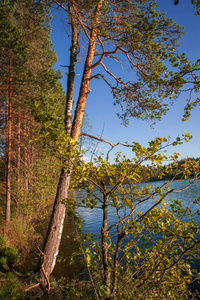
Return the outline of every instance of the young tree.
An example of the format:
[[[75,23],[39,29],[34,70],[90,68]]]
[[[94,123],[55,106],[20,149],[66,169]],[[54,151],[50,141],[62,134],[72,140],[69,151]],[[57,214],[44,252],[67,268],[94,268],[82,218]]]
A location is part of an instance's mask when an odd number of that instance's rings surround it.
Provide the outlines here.
[[[63,159],[63,164],[52,214],[43,250],[43,257],[40,264],[41,283],[46,286],[49,282],[49,277],[54,267],[59,248],[65,214],[65,206],[62,200],[67,199],[73,169],[75,162],[74,154],[79,137],[83,118],[86,100],[89,92],[89,85],[91,80],[102,79],[110,88],[116,103],[120,105],[123,112],[120,117],[126,125],[130,117],[153,120],[160,119],[163,113],[166,113],[167,106],[163,101],[165,90],[162,84],[169,76],[165,63],[168,57],[176,57],[174,51],[177,46],[177,42],[181,35],[181,30],[179,26],[156,10],[156,2],[152,0],[140,1],[125,1],[121,0],[105,1],[101,0],[79,1],[70,0],[65,2],[53,1],[67,13],[67,20],[71,26],[71,34],[70,61],[68,77],[65,117],[65,131],[62,135],[65,152]],[[72,105],[74,85],[75,68],[79,47],[79,36],[84,44],[87,40],[87,47],[83,64],[83,73],[74,115],[72,123]],[[120,75],[109,69],[106,65],[107,60],[117,63],[123,63],[133,70],[136,77],[132,81],[128,81]]]
[[[193,207],[193,213],[187,206],[183,207],[181,201],[172,199],[169,202],[169,194],[178,193],[190,187],[199,177],[199,162],[187,160],[178,168],[177,154],[171,157],[173,164],[177,169],[172,180],[162,182],[154,188],[150,183],[139,188],[138,183],[141,183],[143,167],[141,163],[150,161],[150,165],[145,166],[147,173],[151,174],[152,168],[156,167],[162,170],[162,161],[166,159],[165,153],[160,154],[166,147],[183,143],[179,137],[175,142],[171,143],[165,138],[157,138],[150,142],[147,148],[143,147],[137,143],[133,143],[132,148],[134,155],[134,159],[128,159],[119,153],[115,160],[116,164],[112,165],[100,157],[94,160],[94,164],[90,163],[76,169],[73,181],[74,186],[77,187],[77,182],[80,182],[79,188],[86,189],[85,197],[81,198],[74,206],[97,209],[102,216],[102,227],[97,229],[99,236],[94,238],[89,234],[85,235],[80,232],[75,238],[81,239],[81,235],[85,241],[82,251],[85,255],[91,278],[96,291],[96,297],[92,292],[92,286],[88,289],[97,300],[99,295],[103,299],[176,299],[188,299],[188,284],[197,276],[191,269],[190,260],[199,257],[199,242],[198,238],[199,226],[191,219],[195,214],[199,216],[198,204],[196,205],[197,213]],[[184,178],[190,176],[191,180],[184,182],[179,190],[172,187],[173,179]],[[188,141],[191,137],[187,134],[182,138]],[[66,202],[66,205],[70,211],[72,203]],[[193,203],[199,203],[197,198]],[[161,171],[160,178],[164,175]]]

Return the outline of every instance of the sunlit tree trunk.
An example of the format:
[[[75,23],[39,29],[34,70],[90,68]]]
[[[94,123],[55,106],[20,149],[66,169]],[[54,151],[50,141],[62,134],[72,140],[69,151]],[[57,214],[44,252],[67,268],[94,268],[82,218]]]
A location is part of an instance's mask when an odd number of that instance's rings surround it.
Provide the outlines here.
[[[62,168],[58,185],[57,192],[49,225],[46,237],[43,248],[43,257],[41,257],[39,268],[40,278],[41,284],[45,287],[48,283],[49,277],[53,270],[55,265],[58,253],[63,229],[63,225],[65,217],[65,205],[61,202],[68,197],[68,192],[71,178],[71,174],[65,172],[64,168]],[[78,51],[79,47],[79,38],[77,24],[77,20],[71,20],[72,30],[72,44],[71,49],[70,62],[67,85],[66,105],[65,112],[65,126],[66,134],[70,136],[72,124],[72,117],[73,97],[74,91],[75,69],[77,58]]]
[[[5,219],[8,224],[10,221],[10,217],[11,197],[11,129],[12,124],[11,117],[11,108],[12,88],[12,79],[10,76],[8,86],[6,104],[6,126],[7,132],[6,151],[7,156],[6,167],[6,202]]]
[[[19,193],[21,182],[20,174],[21,164],[21,125],[20,118],[18,115],[17,124],[17,200],[19,200]]]
[[[25,177],[24,175],[25,182],[24,180],[24,185],[26,193],[28,194],[29,190],[29,178],[28,173],[29,157],[29,151],[28,146],[27,144],[24,148],[24,169],[25,169],[24,173]],[[27,140],[29,139],[29,130],[26,125],[25,131],[25,135]]]
[[[75,69],[79,45],[79,37],[77,25],[77,21],[71,14],[70,19],[72,34],[70,62],[67,87],[68,87],[66,100],[65,123],[66,134],[71,136],[75,141],[78,141],[84,113],[85,105],[89,89],[89,84],[91,73],[91,68],[95,52],[95,49],[97,33],[96,26],[92,29],[89,42],[87,55],[78,99],[74,119],[72,125],[72,112],[73,96],[75,73]],[[46,286],[49,282],[49,277],[53,270],[56,262],[56,258],[58,254],[62,233],[65,216],[65,205],[61,202],[67,198],[71,179],[71,173],[66,173],[63,167],[61,173],[51,218],[43,249],[43,256],[40,263],[39,269],[41,285]],[[98,16],[101,5],[101,1],[96,8],[95,14]],[[68,9],[72,11],[70,4]],[[73,168],[71,165],[71,172]]]

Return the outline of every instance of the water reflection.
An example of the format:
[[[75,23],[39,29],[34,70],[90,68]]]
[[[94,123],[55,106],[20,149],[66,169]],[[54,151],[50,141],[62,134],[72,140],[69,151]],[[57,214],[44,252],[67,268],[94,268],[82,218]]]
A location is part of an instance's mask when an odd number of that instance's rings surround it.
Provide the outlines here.
[[[100,233],[101,228],[102,224],[102,209],[96,208],[92,209],[88,208],[78,207],[77,212],[83,220],[82,229],[84,232]],[[166,202],[170,203],[170,198],[173,200],[179,199],[182,202],[183,208],[189,207],[193,213],[200,208],[198,204],[192,202],[200,195],[200,180],[197,180],[194,184],[187,189],[179,193],[172,193],[166,196]],[[180,181],[178,180],[171,183],[170,188],[176,190],[180,190],[184,188],[189,184],[189,180],[182,180]],[[146,212],[155,202],[156,198],[155,199],[151,199],[143,203],[138,206],[138,211]],[[142,183],[138,184],[138,188],[140,189],[145,186],[150,184],[153,189],[162,185],[165,181],[156,181],[158,182]],[[109,224],[111,224],[117,220],[115,212],[115,208],[111,207],[109,209]],[[77,201],[81,202],[81,201],[86,195],[84,190],[76,193],[76,197]],[[200,227],[200,218],[197,216],[195,216],[194,219]],[[98,197],[102,197],[97,189],[95,192]]]

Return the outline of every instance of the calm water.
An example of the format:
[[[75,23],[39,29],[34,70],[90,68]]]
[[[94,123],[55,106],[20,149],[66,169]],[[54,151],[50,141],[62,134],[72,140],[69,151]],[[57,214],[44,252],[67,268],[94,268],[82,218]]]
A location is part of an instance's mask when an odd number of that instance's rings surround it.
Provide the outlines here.
[[[78,249],[78,243],[72,239],[66,237],[73,231],[75,231],[74,223],[67,218],[66,217],[64,228],[60,249],[60,253],[61,257],[65,260],[60,263],[57,263],[55,268],[53,272],[54,277],[58,278],[65,277],[71,277],[78,275],[82,269],[79,263],[71,265],[69,263],[72,253]],[[79,214],[83,221],[82,226],[82,231],[85,232],[100,233],[101,228],[102,224],[102,209],[94,208],[94,209],[78,207],[77,214]],[[199,205],[193,204],[193,200],[200,196],[200,180],[199,180],[188,189],[182,192],[178,193],[172,193],[166,198],[168,202],[170,198],[175,199],[180,199],[183,203],[183,207],[190,207],[194,211],[199,209]],[[37,257],[34,249],[31,255],[25,263],[26,265],[26,270],[33,270],[33,263],[36,262],[35,258]],[[181,181],[175,181],[171,184],[171,188],[178,190],[182,189],[188,184],[188,180]],[[154,203],[156,203],[151,200],[138,208],[139,210],[144,212]],[[112,207],[109,212],[109,220],[110,224],[117,220]],[[81,191],[76,193],[75,198],[76,196],[77,201],[81,201],[85,197],[85,192]],[[43,236],[46,234],[46,230],[49,220],[47,219],[45,225],[44,222],[40,232]],[[154,182],[150,183],[153,188],[159,186],[164,182]],[[200,217],[195,217],[195,220],[200,227]],[[200,270],[200,265],[197,261],[195,267]],[[140,188],[146,185],[145,183],[137,185]],[[96,191],[96,195],[100,196],[99,195],[98,191]]]
[[[92,209],[79,207],[77,210],[77,212],[83,220],[82,229],[84,232],[100,233],[101,228],[102,224],[102,209],[96,208]],[[200,196],[200,180],[197,180],[194,184],[187,189],[179,193],[173,193],[169,194],[166,198],[167,202],[170,202],[170,198],[173,200],[178,199],[183,202],[183,207],[189,207],[193,212],[200,208],[200,205],[196,204],[193,204],[193,202],[196,198]],[[181,181],[174,181],[170,186],[171,189],[180,190],[184,188],[188,185],[189,181],[187,180],[183,180]],[[144,212],[148,210],[156,201],[150,199],[146,202],[138,207],[138,210]],[[158,182],[144,183],[138,184],[139,189],[140,188],[150,184],[154,188],[162,185],[165,181],[156,181]],[[114,212],[115,212],[114,208],[110,208],[109,213],[109,223],[112,224],[116,219]],[[86,194],[84,191],[76,192],[76,197],[78,201],[82,200]],[[200,227],[200,217],[196,217],[194,218]],[[97,196],[101,197],[100,192],[96,191]]]
[[[100,234],[102,223],[102,209],[98,209],[96,208],[92,209],[88,208],[81,208],[81,207],[77,209],[77,213],[79,214],[83,221],[82,226],[82,231],[96,233]],[[199,209],[200,209],[200,205],[192,203],[196,198],[200,196],[200,180],[197,180],[194,184],[187,189],[179,193],[171,193],[165,198],[168,203],[170,203],[170,198],[173,200],[179,199],[182,202],[183,208],[189,207],[193,213],[194,212]],[[170,188],[175,190],[179,190],[183,189],[188,185],[189,181],[187,179],[182,181],[175,181],[171,184]],[[139,206],[138,211],[146,212],[155,202],[155,200],[148,200],[147,202]],[[110,208],[109,213],[109,219],[108,223],[111,225],[113,223],[117,220],[114,213],[114,208]],[[152,188],[160,186],[165,182],[158,181],[160,182],[143,183],[138,185],[139,188],[143,187],[147,184],[151,184]],[[196,281],[190,285],[190,290],[193,292],[199,289],[200,284]],[[197,269],[200,273],[200,260],[193,260],[193,268]],[[82,191],[76,194],[77,201],[81,201],[84,197],[86,192]],[[200,215],[193,218],[200,227]],[[100,197],[99,191],[96,191],[96,196]],[[198,297],[195,299],[200,299]]]

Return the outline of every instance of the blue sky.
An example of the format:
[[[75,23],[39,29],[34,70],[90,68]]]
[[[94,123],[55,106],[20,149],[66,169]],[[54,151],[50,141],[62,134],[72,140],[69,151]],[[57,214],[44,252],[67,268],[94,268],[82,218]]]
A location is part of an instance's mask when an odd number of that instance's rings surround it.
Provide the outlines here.
[[[93,127],[92,134],[100,136],[104,126],[103,138],[114,143],[121,142],[123,143],[127,141],[131,144],[133,141],[138,142],[143,146],[146,146],[148,142],[158,136],[165,137],[171,136],[171,140],[179,136],[181,137],[185,130],[194,137],[189,143],[185,143],[181,146],[168,148],[167,154],[170,155],[175,151],[180,153],[182,157],[200,157],[200,106],[192,111],[191,118],[186,122],[181,121],[187,96],[182,94],[170,108],[166,116],[163,116],[162,121],[157,122],[153,130],[150,126],[149,122],[137,120],[131,120],[129,127],[124,127],[116,115],[119,111],[119,107],[113,106],[113,100],[109,90],[101,80],[96,80],[91,86],[91,92],[88,97],[86,107],[86,111],[89,116],[90,122]],[[200,16],[195,16],[195,10],[191,4],[191,0],[181,0],[179,5],[174,6],[173,0],[158,0],[158,9],[162,12],[167,12],[167,16],[171,18],[180,25],[185,27],[185,34],[180,42],[180,52],[185,52],[187,58],[193,62],[200,57]],[[59,12],[53,9],[52,32],[51,36],[54,47],[58,57],[58,61],[55,67],[62,70],[63,74],[62,83],[65,90],[67,78],[64,72],[67,70],[60,65],[67,65],[69,61],[69,50],[70,44],[68,36],[69,27],[66,23],[63,12]],[[79,85],[81,77],[81,64],[78,64],[77,70],[76,85],[74,98],[75,102],[78,96]],[[124,154],[131,158],[132,156],[131,150],[127,148],[116,147],[110,156],[111,160],[117,151],[123,151]],[[102,142],[99,146],[104,154],[110,147]],[[131,76],[130,72],[127,76]]]

